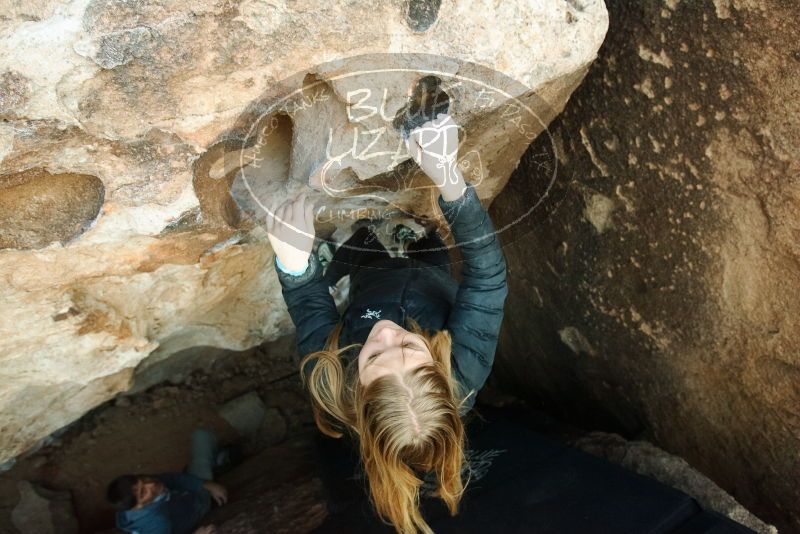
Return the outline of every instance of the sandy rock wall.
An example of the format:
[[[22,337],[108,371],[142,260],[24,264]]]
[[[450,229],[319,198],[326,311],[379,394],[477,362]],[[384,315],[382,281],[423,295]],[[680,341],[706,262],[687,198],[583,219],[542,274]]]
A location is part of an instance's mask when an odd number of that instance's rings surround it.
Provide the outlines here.
[[[0,359],[0,461],[9,459],[105,400],[129,388],[137,367],[150,356],[163,359],[197,345],[241,350],[292,330],[271,265],[272,253],[253,216],[259,216],[257,199],[278,200],[312,186],[319,200],[329,200],[331,188],[311,179],[334,139],[342,143],[360,130],[386,133],[375,145],[383,159],[345,157],[330,179],[338,195],[324,210],[359,208],[376,204],[356,191],[361,187],[381,189],[383,203],[429,217],[435,211],[431,191],[407,186],[420,182],[407,160],[392,158],[412,110],[430,105],[422,79],[437,72],[436,93],[447,96],[448,109],[462,126],[469,162],[484,169],[478,193],[488,202],[499,192],[531,139],[498,117],[504,100],[515,99],[532,109],[540,122],[524,133],[535,136],[561,109],[595,56],[607,29],[607,15],[602,0],[558,3],[444,1],[439,9],[426,1],[268,2],[257,0],[179,1],[165,0],[0,0]],[[459,74],[504,90],[505,97],[486,106],[475,105],[476,87],[453,82]],[[382,114],[354,116],[352,110],[365,108],[356,91],[367,88],[380,100]],[[352,70],[374,70],[384,53],[393,54],[392,72],[380,77],[354,78]],[[409,171],[409,183],[389,183],[396,168]],[[328,232],[349,222],[326,217]],[[291,94],[290,106],[269,107]],[[371,63],[341,61],[370,55]],[[251,185],[257,194],[236,196]]]
[[[506,237],[511,289],[495,375],[507,387],[590,429],[612,429],[632,438],[649,440],[688,461],[757,515],[786,532],[800,530],[800,455],[800,298],[800,159],[800,57],[796,37],[799,27],[791,2],[695,2],[667,0],[660,2],[609,2],[610,24],[608,38],[590,72],[564,112],[550,127],[553,139],[533,145],[507,187],[493,205],[495,220],[502,222],[525,207],[525,195],[539,194],[540,162],[558,161],[558,179],[538,217]]]

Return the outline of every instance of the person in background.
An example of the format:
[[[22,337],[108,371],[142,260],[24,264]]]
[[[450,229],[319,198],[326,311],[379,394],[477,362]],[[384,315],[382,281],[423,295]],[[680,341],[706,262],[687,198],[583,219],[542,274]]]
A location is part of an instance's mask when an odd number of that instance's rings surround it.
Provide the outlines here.
[[[114,479],[107,488],[107,500],[117,510],[116,527],[131,534],[212,534],[216,531],[213,525],[198,527],[199,523],[211,508],[212,499],[218,506],[227,503],[227,490],[220,484],[213,482],[213,470],[217,463],[217,447],[216,438],[212,432],[204,429],[198,429],[191,436],[191,460],[184,473],[149,475],[123,475]]]

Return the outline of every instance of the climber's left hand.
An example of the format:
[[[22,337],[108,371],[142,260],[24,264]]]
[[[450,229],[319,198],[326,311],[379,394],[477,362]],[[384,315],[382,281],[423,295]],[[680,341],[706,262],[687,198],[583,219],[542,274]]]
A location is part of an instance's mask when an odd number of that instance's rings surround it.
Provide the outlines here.
[[[289,199],[278,206],[271,208],[267,216],[267,226],[268,238],[281,265],[289,271],[296,272],[301,272],[306,269],[313,246],[315,236],[313,203],[309,201],[306,194],[302,193],[294,199]]]
[[[407,152],[437,187],[445,201],[452,201],[461,197],[466,189],[465,181],[457,162],[459,144],[458,133],[458,126],[449,114],[441,113],[434,119],[428,121],[411,131],[406,141]]]

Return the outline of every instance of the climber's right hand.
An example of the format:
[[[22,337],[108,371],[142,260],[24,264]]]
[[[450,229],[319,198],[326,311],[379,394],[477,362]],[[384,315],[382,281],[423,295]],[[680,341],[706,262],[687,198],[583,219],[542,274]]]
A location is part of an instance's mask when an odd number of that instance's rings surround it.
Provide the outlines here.
[[[288,272],[303,272],[307,268],[315,237],[313,203],[309,201],[306,194],[302,193],[294,199],[289,199],[277,206],[271,207],[267,216],[267,227],[268,237],[281,268]]]
[[[207,525],[205,526],[200,527],[196,530],[195,530],[193,534],[216,534],[217,530],[215,526],[213,525]]]

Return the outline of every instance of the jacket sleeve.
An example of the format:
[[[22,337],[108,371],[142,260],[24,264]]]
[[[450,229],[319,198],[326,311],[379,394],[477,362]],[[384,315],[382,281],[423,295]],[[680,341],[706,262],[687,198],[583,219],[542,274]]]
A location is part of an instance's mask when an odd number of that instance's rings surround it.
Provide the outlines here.
[[[308,270],[299,276],[291,275],[280,270],[275,263],[275,268],[282,287],[282,293],[292,320],[296,328],[296,334],[298,353],[301,358],[308,354],[322,349],[330,333],[339,322],[340,318],[333,299],[329,292],[327,284],[323,278],[322,268],[315,254],[310,254]]]
[[[456,377],[464,389],[465,395],[469,395],[465,404],[468,409],[474,404],[475,395],[483,386],[492,368],[507,294],[506,264],[498,238],[488,214],[481,204],[473,187],[469,185],[461,198],[448,203],[440,197],[439,204],[462,254],[462,279],[447,325],[453,341],[452,355]]]
[[[193,475],[186,473],[175,473],[173,474],[162,474],[157,477],[160,481],[166,485],[169,490],[188,491],[196,492],[202,490],[203,480]]]

